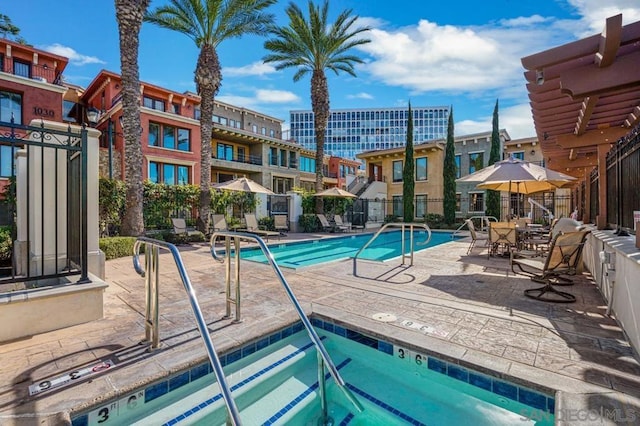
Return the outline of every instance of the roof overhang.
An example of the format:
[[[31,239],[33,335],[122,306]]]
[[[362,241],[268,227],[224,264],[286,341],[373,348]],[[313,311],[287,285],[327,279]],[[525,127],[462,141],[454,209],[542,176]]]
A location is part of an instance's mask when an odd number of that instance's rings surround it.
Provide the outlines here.
[[[640,122],[640,21],[623,26],[621,14],[607,19],[602,33],[522,58],[534,123],[545,160],[551,168],[565,170],[575,175],[584,175],[586,169],[597,165],[598,146],[608,149],[609,145],[625,135]]]

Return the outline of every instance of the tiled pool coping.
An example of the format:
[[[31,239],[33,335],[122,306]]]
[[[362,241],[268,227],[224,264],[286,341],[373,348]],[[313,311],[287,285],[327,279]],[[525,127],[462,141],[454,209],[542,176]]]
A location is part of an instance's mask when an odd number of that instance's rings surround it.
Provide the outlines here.
[[[495,394],[524,404],[534,409],[550,413],[555,413],[555,398],[545,394],[514,383],[455,364],[427,354],[427,367],[433,371],[464,382]],[[190,369],[144,388],[144,403],[149,402],[213,372],[210,362],[204,362]],[[313,326],[377,350],[390,356],[394,356],[394,344],[382,339],[372,337],[329,320],[312,317],[311,322]],[[298,332],[304,330],[303,323],[299,321],[276,332],[247,344],[226,354],[221,354],[219,358],[223,366],[230,364]],[[89,422],[89,413],[95,411],[96,407],[72,418],[72,426],[87,426]]]

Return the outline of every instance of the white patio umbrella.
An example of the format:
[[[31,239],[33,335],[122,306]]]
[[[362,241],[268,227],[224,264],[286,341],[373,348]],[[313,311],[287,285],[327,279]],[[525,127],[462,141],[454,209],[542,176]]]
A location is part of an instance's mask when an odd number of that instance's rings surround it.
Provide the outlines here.
[[[212,187],[216,189],[225,190],[246,192],[257,193],[261,193],[269,195],[275,195],[274,192],[252,180],[245,177],[241,177],[233,180],[215,184]]]
[[[557,189],[577,179],[574,177],[521,160],[512,158],[497,162],[476,172],[456,180],[456,182],[480,182],[477,186],[478,189],[489,189],[499,191],[508,191],[510,197],[512,192],[524,194],[529,194],[541,191]]]

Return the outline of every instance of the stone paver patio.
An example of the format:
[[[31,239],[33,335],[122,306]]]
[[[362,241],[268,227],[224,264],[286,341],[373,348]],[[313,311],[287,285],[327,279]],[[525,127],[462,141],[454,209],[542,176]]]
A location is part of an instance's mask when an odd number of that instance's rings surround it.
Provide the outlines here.
[[[614,424],[614,420],[589,417],[585,421],[570,416],[583,410],[593,413],[615,408],[638,416],[626,419],[629,425],[640,421],[640,364],[615,319],[605,315],[606,304],[587,274],[575,277],[575,284],[567,289],[578,297],[574,304],[550,304],[525,298],[522,291],[538,284],[510,271],[507,258],[487,258],[486,250],[479,246],[467,257],[468,240],[460,240],[416,253],[413,266],[400,266],[398,260],[382,263],[359,261],[358,276],[353,275],[351,260],[283,272],[306,312],[347,324],[362,331],[408,347],[546,391],[558,391],[556,396],[559,424]],[[137,343],[144,337],[145,281],[134,272],[130,258],[108,261],[104,319],[0,345],[0,424],[64,424],[69,418],[58,412],[81,411],[207,359],[197,332],[190,307],[169,254],[161,254],[161,350],[150,353]],[[215,262],[204,244],[179,247],[217,348],[220,353],[296,321],[295,313],[276,277],[267,265],[242,262],[242,324],[224,318],[224,265]],[[108,373],[30,398],[27,391],[30,384],[109,358],[117,365]],[[393,315],[396,320],[384,323],[373,318],[382,313]],[[310,234],[291,234],[285,239],[308,238]],[[408,327],[408,321],[425,327]]]

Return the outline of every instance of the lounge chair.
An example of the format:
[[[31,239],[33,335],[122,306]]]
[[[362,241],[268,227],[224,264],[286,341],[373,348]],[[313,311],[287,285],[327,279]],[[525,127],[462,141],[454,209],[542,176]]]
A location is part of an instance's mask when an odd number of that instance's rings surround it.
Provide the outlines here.
[[[469,246],[467,252],[468,256],[479,240],[480,241],[484,241],[484,245],[488,245],[488,234],[476,231],[474,223],[471,219],[466,219],[465,222],[470,233],[472,240]]]
[[[321,227],[323,231],[328,232],[332,232],[335,230],[335,226],[333,225],[329,222],[324,214],[316,214],[317,217],[320,222]]]
[[[211,214],[210,219],[210,233],[212,233],[216,231],[227,231],[229,228],[224,214]]]
[[[280,237],[282,233],[273,231],[263,230],[259,228],[258,220],[254,214],[245,213],[244,217],[245,217],[246,228],[247,232],[249,232],[263,237],[268,241],[269,237]]]
[[[342,221],[342,217],[341,216],[336,214],[337,215],[334,215],[335,228],[344,232],[349,231],[351,231],[352,228],[350,224],[347,224]]]
[[[517,236],[516,227],[514,222],[491,222],[489,229],[489,251],[488,256],[495,255],[501,247],[505,250],[510,252],[517,247]]]
[[[283,236],[285,232],[289,231],[287,216],[282,214],[278,214],[273,216],[274,220],[274,227],[276,231],[280,232]]]
[[[562,275],[575,275],[580,268],[582,260],[582,251],[589,231],[559,232],[553,239],[547,257],[520,258],[518,253],[514,252],[510,261],[512,270],[516,274],[515,266],[517,266],[520,273],[530,276],[532,281],[544,283],[544,286],[525,290],[525,296],[543,301],[561,303],[568,303],[575,302],[575,296],[569,293],[555,289],[553,285],[572,285],[572,281]]]
[[[173,229],[173,233],[177,236],[183,238],[188,241],[189,237],[202,234],[200,232],[194,229],[189,229],[187,226],[184,218],[172,218]]]

